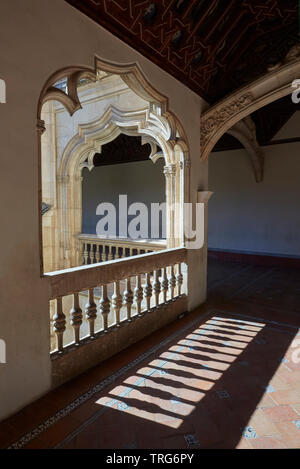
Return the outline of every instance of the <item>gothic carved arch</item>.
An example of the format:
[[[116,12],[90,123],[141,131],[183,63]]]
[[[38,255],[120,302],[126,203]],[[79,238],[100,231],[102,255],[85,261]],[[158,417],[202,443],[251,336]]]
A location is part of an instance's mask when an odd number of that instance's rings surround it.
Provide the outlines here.
[[[66,108],[71,116],[81,107],[77,92],[78,81],[83,78],[95,81],[103,73],[119,75],[132,91],[149,103],[148,108],[137,111],[123,111],[112,106],[97,120],[88,124],[79,125],[78,132],[66,146],[57,175],[59,198],[59,216],[61,225],[60,256],[64,261],[60,268],[66,268],[80,264],[76,236],[81,230],[81,172],[83,167],[92,167],[93,154],[101,151],[101,146],[116,138],[122,132],[131,135],[141,135],[144,143],[151,143],[151,158],[153,162],[162,157],[165,159],[166,190],[167,207],[169,203],[167,214],[167,225],[168,247],[174,247],[184,242],[183,203],[189,201],[189,175],[190,170],[188,145],[183,127],[177,118],[168,108],[168,99],[153,88],[144,76],[138,64],[130,64],[118,65],[102,60],[96,57],[94,69],[79,67],[71,67],[63,69],[52,75],[45,85],[40,96],[37,115],[37,128],[39,136],[39,153],[41,146],[40,137],[45,129],[41,116],[42,107],[45,102],[51,99],[60,101]],[[53,86],[60,80],[67,78],[67,85],[65,91]],[[174,210],[170,209],[172,204],[179,208]],[[157,145],[161,148],[163,152],[157,152]],[[76,259],[72,258],[71,252],[75,252]],[[61,229],[64,225],[68,229]]]
[[[59,231],[64,235],[61,241],[62,251],[60,257],[65,259],[65,267],[78,265],[80,256],[79,247],[76,236],[81,233],[82,216],[81,179],[82,169],[87,167],[90,171],[93,167],[93,160],[95,153],[101,153],[102,146],[112,141],[121,133],[133,136],[141,135],[144,143],[150,143],[152,151],[150,156],[154,163],[158,157],[163,157],[165,161],[167,216],[167,232],[168,246],[172,248],[180,234],[177,227],[182,224],[180,219],[182,215],[181,206],[184,200],[184,182],[189,183],[184,174],[188,169],[185,163],[187,152],[182,142],[177,143],[170,139],[172,132],[166,119],[156,115],[147,108],[136,111],[123,111],[111,105],[100,118],[87,124],[79,125],[77,134],[72,138],[65,148],[58,171],[58,183],[60,222],[61,227],[66,227]],[[180,214],[170,208],[177,203]],[[157,153],[157,145],[161,148],[162,152]]]

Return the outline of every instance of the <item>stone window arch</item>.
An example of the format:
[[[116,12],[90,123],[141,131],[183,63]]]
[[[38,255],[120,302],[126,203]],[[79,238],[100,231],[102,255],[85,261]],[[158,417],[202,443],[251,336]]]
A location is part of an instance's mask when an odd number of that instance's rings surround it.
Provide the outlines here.
[[[184,130],[177,117],[169,110],[168,99],[153,88],[144,76],[137,64],[121,65],[112,64],[96,58],[94,69],[79,67],[68,67],[52,75],[45,85],[40,96],[37,117],[37,125],[39,145],[39,165],[41,165],[41,136],[46,129],[41,116],[43,104],[50,100],[56,100],[63,104],[71,116],[81,108],[77,90],[78,82],[84,79],[96,81],[102,73],[118,74],[130,89],[149,104],[143,109],[127,111],[111,105],[102,116],[90,123],[79,125],[78,131],[68,143],[65,148],[56,174],[58,195],[57,202],[59,233],[59,258],[63,259],[58,268],[68,268],[80,264],[80,255],[77,237],[81,229],[82,206],[81,193],[81,172],[84,167],[91,167],[94,154],[100,150],[102,145],[113,140],[121,133],[142,137],[142,142],[151,144],[151,158],[154,163],[159,158],[164,158],[165,163],[167,218],[167,245],[170,249],[184,244],[184,202],[189,202],[189,176],[190,167],[188,145]],[[41,272],[44,273],[43,264],[42,224],[40,219],[40,238]],[[54,86],[61,79],[67,80],[65,90]],[[40,177],[39,203],[41,208],[41,171],[39,171]],[[157,146],[162,150],[158,153]]]

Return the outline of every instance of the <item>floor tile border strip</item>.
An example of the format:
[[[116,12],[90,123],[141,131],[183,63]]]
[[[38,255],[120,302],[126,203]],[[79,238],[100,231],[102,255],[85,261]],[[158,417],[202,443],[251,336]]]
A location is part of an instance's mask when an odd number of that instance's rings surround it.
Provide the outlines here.
[[[42,433],[67,416],[81,405],[89,400],[94,395],[98,393],[108,386],[114,383],[119,378],[123,376],[131,369],[146,359],[154,353],[175,339],[184,332],[191,328],[200,321],[206,319],[215,312],[211,310],[202,316],[197,318],[188,324],[183,328],[177,331],[163,341],[148,350],[139,356],[127,365],[99,383],[76,399],[32,430],[26,434],[14,443],[10,445],[7,449],[21,449]]]

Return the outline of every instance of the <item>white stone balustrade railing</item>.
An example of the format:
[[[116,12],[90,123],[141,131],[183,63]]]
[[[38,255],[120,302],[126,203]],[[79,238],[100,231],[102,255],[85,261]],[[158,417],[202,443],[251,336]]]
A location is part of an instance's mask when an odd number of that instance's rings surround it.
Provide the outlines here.
[[[166,240],[152,240],[142,239],[134,240],[126,238],[99,238],[99,237],[87,234],[81,234],[77,236],[81,246],[82,265],[86,265],[129,257],[146,253],[161,251],[166,249]]]
[[[129,258],[88,265],[61,271],[49,273],[45,275],[50,281],[50,301],[56,305],[53,318],[53,327],[56,338],[56,350],[52,351],[53,358],[63,357],[71,351],[81,349],[80,345],[104,341],[108,333],[113,331],[117,334],[122,334],[122,330],[135,322],[137,325],[127,337],[131,343],[146,335],[165,324],[167,319],[176,314],[186,311],[186,295],[183,291],[184,275],[186,269],[181,267],[187,264],[187,250],[183,248],[177,248],[154,253],[140,255]],[[71,343],[65,343],[64,336],[68,322],[73,330],[73,337]],[[108,341],[108,348],[114,343],[112,354],[124,349],[124,341],[120,343],[119,351],[116,339]],[[73,298],[68,312],[64,306],[64,297]],[[86,303],[84,308],[79,300],[84,295]],[[148,327],[151,322],[151,317],[155,318],[155,326]],[[142,324],[145,314],[148,320],[139,328],[138,324]],[[92,359],[85,368],[86,370],[93,363]],[[74,360],[67,368],[75,367]],[[83,365],[78,372],[85,370]],[[180,306],[174,306],[177,300]],[[100,326],[94,328],[97,321]],[[83,358],[87,360],[86,351]],[[108,353],[105,349],[105,358]],[[97,357],[99,363],[99,350]],[[83,324],[87,325],[84,330]]]

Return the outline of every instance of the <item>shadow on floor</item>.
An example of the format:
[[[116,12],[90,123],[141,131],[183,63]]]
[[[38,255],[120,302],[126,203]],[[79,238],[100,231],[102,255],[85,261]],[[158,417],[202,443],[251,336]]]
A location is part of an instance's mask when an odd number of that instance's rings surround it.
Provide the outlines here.
[[[204,323],[184,334],[171,344],[163,348],[149,361],[128,374],[123,380],[100,395],[94,403],[95,414],[58,446],[60,448],[176,448],[236,448],[248,440],[262,438],[266,435],[280,433],[264,412],[264,408],[276,405],[271,396],[278,390],[272,379],[279,367],[287,363],[286,354],[298,330],[286,326],[245,319],[242,315],[236,315],[215,313]]]
[[[10,444],[29,431],[28,445],[21,442],[22,446],[35,448],[78,448],[133,449],[137,448],[158,449],[235,448],[300,448],[300,365],[293,362],[291,345],[298,331],[300,315],[300,270],[284,269],[210,260],[208,281],[209,301],[199,311],[168,327],[163,334],[164,339],[149,338],[148,346],[135,344],[134,352],[126,350],[108,364],[102,364],[52,393],[0,426],[5,443]],[[51,423],[51,418],[58,410],[70,407],[70,403],[111,373],[111,365],[116,371],[137,356],[137,350],[147,351],[148,358],[138,364],[129,364],[126,372],[111,385],[77,407]],[[50,419],[50,425],[36,435],[33,430]],[[165,340],[169,333],[174,335]]]

